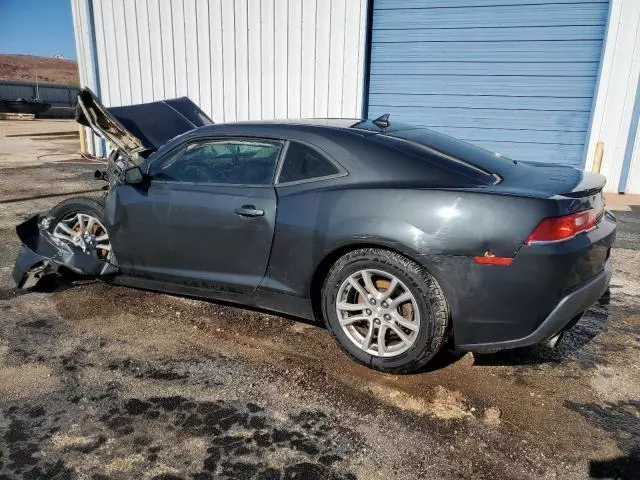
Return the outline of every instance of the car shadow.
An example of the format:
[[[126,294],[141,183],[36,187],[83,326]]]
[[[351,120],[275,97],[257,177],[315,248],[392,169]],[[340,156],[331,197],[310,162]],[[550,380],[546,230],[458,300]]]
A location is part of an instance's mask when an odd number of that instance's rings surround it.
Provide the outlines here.
[[[32,286],[23,288],[14,287],[4,287],[0,288],[0,300],[7,300],[32,293],[50,293],[67,290],[76,287],[80,281],[83,284],[94,283],[99,280],[94,279],[84,278],[71,272],[74,278],[68,278],[66,274],[62,276],[55,274],[49,274],[42,277],[35,282]]]
[[[565,406],[569,409],[580,414],[590,424],[606,432],[617,444],[623,455],[612,459],[602,460],[589,460],[589,473],[591,478],[602,479],[606,478],[625,479],[640,479],[640,401],[631,400],[612,403],[582,403],[566,401]]]
[[[281,318],[322,328],[325,328],[324,322],[320,320],[311,320],[282,313],[271,311],[263,308],[247,305],[216,299],[211,299],[185,294],[174,294],[130,286],[121,286],[112,284],[107,281],[77,274],[67,268],[62,275],[53,274],[42,277],[33,287],[22,290],[15,288],[11,289],[18,294],[24,294],[30,292],[44,292],[48,293],[59,292],[74,288],[80,285],[86,285],[98,283],[104,283],[114,288],[128,288],[142,291],[162,294],[172,296],[178,298],[186,298],[223,306],[233,308],[237,308],[273,316],[277,316]]]
[[[606,479],[637,480],[640,476],[640,451],[636,451],[626,456],[622,456],[608,460],[589,460],[589,477],[596,479]]]
[[[26,293],[30,292],[45,293],[61,292],[70,289],[77,287],[79,285],[86,285],[98,283],[101,280],[80,275],[75,273],[70,270],[65,270],[64,275],[54,274],[45,275],[41,278],[31,287],[22,291]]]
[[[428,364],[417,372],[417,374],[434,372],[448,367],[458,362],[464,356],[464,352],[459,352],[447,346],[441,350],[430,360]]]

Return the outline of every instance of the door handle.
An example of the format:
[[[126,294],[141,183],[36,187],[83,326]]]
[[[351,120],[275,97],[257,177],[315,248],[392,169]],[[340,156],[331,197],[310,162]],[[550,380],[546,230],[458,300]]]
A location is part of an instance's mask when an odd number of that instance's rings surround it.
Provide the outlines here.
[[[241,216],[248,217],[253,217],[264,216],[264,210],[257,209],[252,205],[242,205],[244,206],[234,209],[235,213]]]

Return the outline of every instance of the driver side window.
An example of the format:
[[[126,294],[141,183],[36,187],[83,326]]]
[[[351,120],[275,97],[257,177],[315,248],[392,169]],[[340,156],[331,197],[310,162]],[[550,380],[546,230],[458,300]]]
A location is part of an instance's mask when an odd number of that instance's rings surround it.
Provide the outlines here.
[[[158,162],[154,162],[150,167],[149,173],[154,180],[196,183],[230,184],[235,185],[268,185],[272,183],[278,158],[281,148],[281,144],[277,142],[246,140],[209,140],[190,144]]]

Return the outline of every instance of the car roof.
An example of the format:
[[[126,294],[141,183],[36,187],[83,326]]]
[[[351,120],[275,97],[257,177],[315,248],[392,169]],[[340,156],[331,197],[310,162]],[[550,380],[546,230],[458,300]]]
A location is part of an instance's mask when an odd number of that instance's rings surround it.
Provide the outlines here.
[[[268,124],[288,126],[300,126],[304,125],[309,126],[327,127],[334,128],[356,128],[356,126],[364,120],[356,118],[303,118],[301,119],[279,119],[255,121],[245,121],[233,122],[229,124],[242,125],[261,125]]]
[[[471,144],[425,127],[393,121],[385,128],[378,126],[374,120],[351,118],[314,118],[312,119],[300,119],[249,121],[217,124],[198,128],[193,131],[195,136],[204,136],[211,135],[272,136],[270,138],[306,141],[320,148],[330,149],[330,144],[336,142],[348,148],[362,149],[362,142],[357,145],[348,139],[368,139],[379,146],[398,147],[398,141],[405,141],[431,150],[431,155],[435,151],[455,161],[463,161],[488,173],[496,173],[504,166],[505,160],[500,156]]]
[[[315,118],[313,119],[294,119],[284,120],[240,122],[226,125],[250,126],[256,128],[272,125],[289,131],[308,130],[317,130],[322,136],[322,133],[331,138],[331,132],[345,132],[361,137],[369,137],[379,144],[398,147],[398,141],[406,141],[411,143],[415,146],[426,147],[430,151],[423,154],[437,154],[455,162],[466,162],[467,166],[475,168],[489,174],[497,174],[498,176],[516,162],[506,157],[484,149],[472,144],[422,126],[391,121],[386,128],[378,126],[375,120],[350,118]],[[290,136],[291,140],[296,137]]]
[[[283,141],[288,140],[305,143],[319,149],[345,168],[351,174],[346,178],[341,179],[341,183],[412,182],[421,178],[434,178],[434,168],[440,170],[444,169],[457,176],[462,175],[467,179],[464,183],[491,183],[494,179],[487,173],[477,168],[452,161],[441,154],[436,158],[433,151],[419,150],[414,143],[404,138],[409,132],[426,130],[421,127],[396,122],[383,129],[370,120],[339,118],[325,119],[303,119],[248,121],[215,124],[198,128],[175,138],[157,152],[160,156],[182,143],[220,136],[264,138]],[[464,143],[453,138],[427,130],[445,143]]]
[[[261,129],[273,135],[287,136],[294,131],[315,131],[321,135],[328,135],[332,132],[340,131],[362,136],[385,132],[370,121],[356,118],[308,118],[306,119],[283,119],[252,121],[244,121],[220,123],[195,129],[194,133],[201,135],[223,133],[254,134]]]

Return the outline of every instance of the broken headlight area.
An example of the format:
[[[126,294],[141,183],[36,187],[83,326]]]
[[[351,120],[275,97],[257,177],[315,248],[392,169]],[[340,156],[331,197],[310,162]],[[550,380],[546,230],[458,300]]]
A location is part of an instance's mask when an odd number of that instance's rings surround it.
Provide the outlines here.
[[[127,159],[117,150],[112,150],[107,159],[106,169],[102,170],[96,170],[93,177],[97,180],[104,181],[109,184],[103,188],[109,189],[119,184],[123,183],[123,174],[126,169],[136,165]]]
[[[75,273],[82,275],[101,277],[116,274],[118,270],[117,266],[98,258],[84,245],[75,245],[54,237],[49,230],[53,219],[45,214],[37,214],[17,226],[16,231],[22,243],[12,274],[14,280],[18,288],[27,288],[32,286],[45,276],[58,273],[62,269],[67,269]]]

